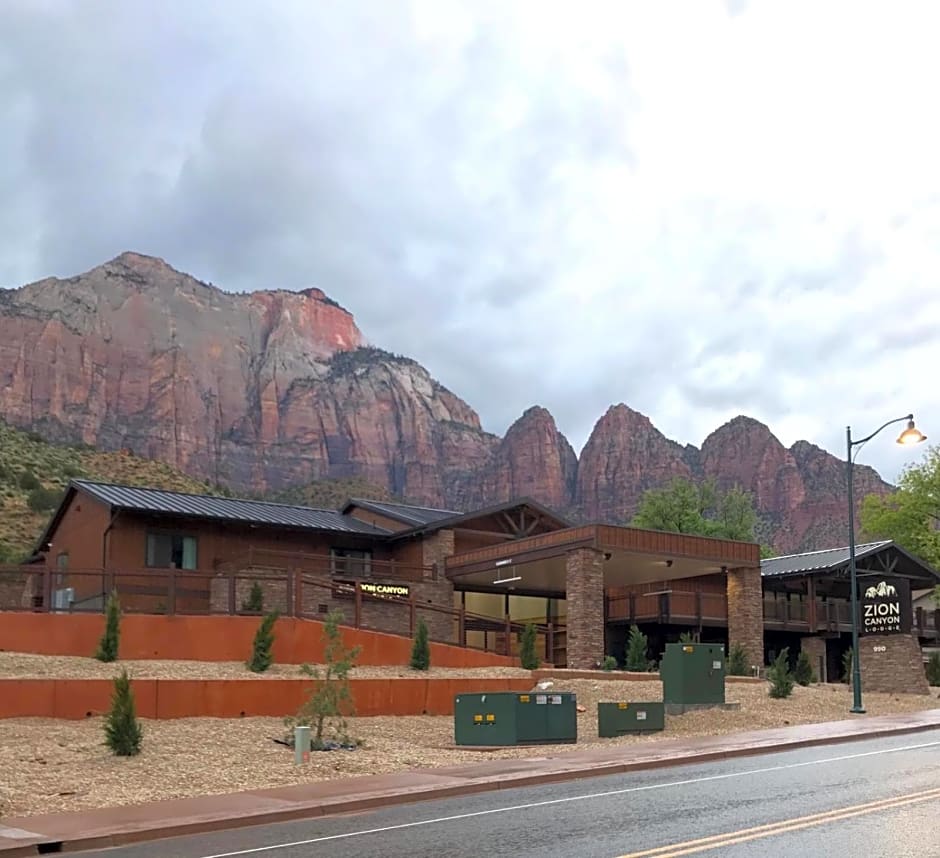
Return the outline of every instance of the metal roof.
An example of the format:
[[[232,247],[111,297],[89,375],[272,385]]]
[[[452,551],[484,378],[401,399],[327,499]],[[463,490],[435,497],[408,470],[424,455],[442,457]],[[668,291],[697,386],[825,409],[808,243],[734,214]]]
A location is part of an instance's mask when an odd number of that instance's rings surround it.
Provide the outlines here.
[[[849,547],[843,547],[769,558],[761,560],[761,575],[767,577],[788,575],[824,571],[840,567],[849,562]],[[877,542],[863,543],[856,546],[856,556],[857,560],[880,551],[893,544],[892,540],[885,540]]]
[[[344,507],[344,511],[352,505],[375,512],[411,526],[421,526],[463,515],[460,512],[389,502],[355,498],[351,498]]]
[[[275,503],[177,492],[100,483],[83,480],[72,480],[69,486],[87,493],[113,508],[136,511],[144,513],[171,515],[322,531],[354,533],[386,537],[390,532],[336,511]]]

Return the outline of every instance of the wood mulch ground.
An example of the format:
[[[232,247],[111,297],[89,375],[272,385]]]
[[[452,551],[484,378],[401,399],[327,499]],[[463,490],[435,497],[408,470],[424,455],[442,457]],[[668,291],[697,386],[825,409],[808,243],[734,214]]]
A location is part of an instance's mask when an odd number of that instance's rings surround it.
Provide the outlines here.
[[[294,767],[292,750],[271,740],[284,734],[284,724],[279,719],[253,718],[239,720],[195,719],[144,722],[143,753],[135,758],[115,758],[103,747],[102,718],[78,722],[41,719],[13,719],[0,721],[0,815],[26,815],[292,785],[316,780],[571,751],[573,745],[514,748],[484,752],[453,749],[453,719],[448,716],[351,718],[351,734],[365,743],[360,750],[314,753],[308,766]],[[766,685],[728,684],[727,701],[742,704],[738,711],[701,711],[668,718],[666,732],[645,737],[597,738],[596,703],[603,700],[653,701],[662,699],[661,683],[582,680],[557,680],[552,690],[575,692],[586,711],[580,714],[578,750],[845,719],[852,699],[845,685],[797,687],[789,700],[770,700]],[[870,716],[938,708],[936,696],[868,694],[864,700]]]

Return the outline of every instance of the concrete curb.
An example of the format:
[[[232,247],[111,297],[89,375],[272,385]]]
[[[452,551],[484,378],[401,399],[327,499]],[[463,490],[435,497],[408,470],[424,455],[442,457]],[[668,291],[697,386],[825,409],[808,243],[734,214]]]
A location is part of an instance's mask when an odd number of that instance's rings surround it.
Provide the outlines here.
[[[597,751],[563,753],[547,759],[517,758],[385,776],[369,776],[329,782],[335,795],[311,800],[301,794],[317,789],[315,784],[211,797],[167,801],[122,808],[0,820],[0,858],[105,848],[152,840],[356,812],[402,804],[574,780],[717,761],[783,751],[924,732],[940,728],[940,709],[914,713],[905,724],[897,715],[713,737],[713,748],[707,747],[657,755],[653,745],[645,759],[624,759],[624,754],[636,753],[637,746],[620,747],[620,755]],[[19,837],[4,836],[5,831],[21,831]],[[185,805],[195,805],[188,816],[182,811]],[[382,779],[401,783],[383,787]],[[356,793],[357,782],[364,788]],[[163,808],[165,812],[147,816]],[[867,723],[871,729],[858,729]]]

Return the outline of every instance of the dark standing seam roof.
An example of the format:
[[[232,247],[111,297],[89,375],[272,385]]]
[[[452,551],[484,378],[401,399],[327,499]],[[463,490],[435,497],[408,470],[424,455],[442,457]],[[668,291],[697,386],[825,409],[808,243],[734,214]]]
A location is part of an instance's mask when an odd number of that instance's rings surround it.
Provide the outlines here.
[[[378,536],[389,536],[389,531],[335,511],[258,501],[220,497],[98,483],[82,480],[73,480],[71,485],[85,492],[113,508],[156,514],[164,514],[215,520],[277,526],[311,530],[341,532]]]
[[[761,575],[767,577],[788,575],[829,570],[849,563],[849,547],[843,547],[765,559],[761,561]],[[877,552],[892,544],[891,539],[877,542],[865,543],[856,546],[856,560]]]
[[[461,513],[453,511],[386,502],[353,498],[347,503],[346,508],[352,505],[380,514],[409,525],[416,526],[429,524],[461,515]]]

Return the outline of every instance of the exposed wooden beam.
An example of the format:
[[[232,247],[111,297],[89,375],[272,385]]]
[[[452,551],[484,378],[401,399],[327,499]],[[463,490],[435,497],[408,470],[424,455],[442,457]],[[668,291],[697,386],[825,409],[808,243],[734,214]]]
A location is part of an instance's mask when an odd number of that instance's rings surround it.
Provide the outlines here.
[[[517,538],[514,534],[496,531],[491,531],[469,528],[453,528],[454,532],[477,536],[482,536],[499,540],[513,540]]]
[[[501,511],[500,516],[507,527],[506,531],[518,537],[519,532],[514,521],[506,511]]]

